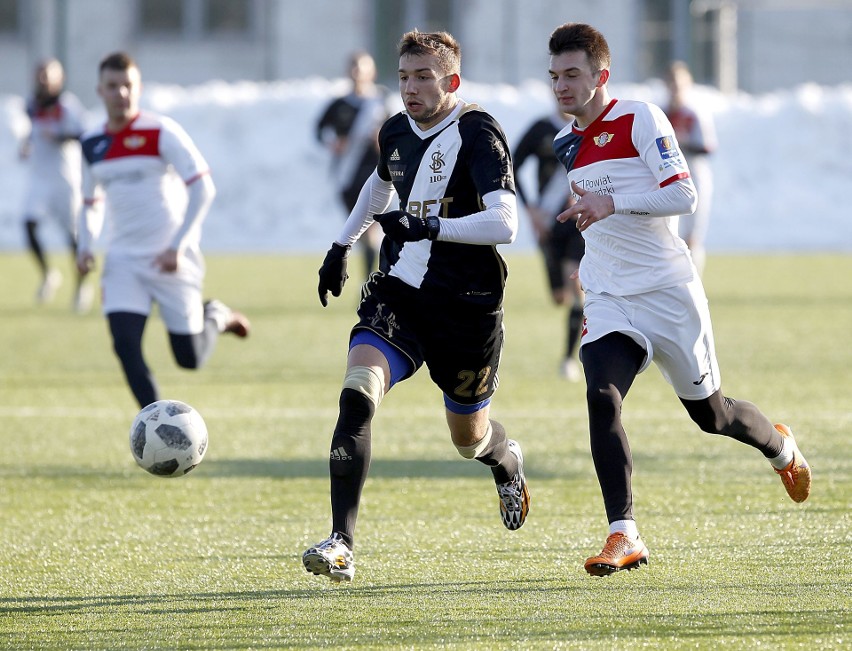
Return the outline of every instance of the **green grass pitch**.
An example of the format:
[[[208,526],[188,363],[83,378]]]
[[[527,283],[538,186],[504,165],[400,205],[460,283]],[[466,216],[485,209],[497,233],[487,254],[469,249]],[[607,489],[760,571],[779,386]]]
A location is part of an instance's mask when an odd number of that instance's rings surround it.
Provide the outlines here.
[[[128,447],[128,429],[136,410],[112,352],[101,315],[74,316],[67,280],[54,304],[35,308],[35,268],[23,254],[0,254],[0,649],[421,649],[850,648],[852,548],[852,392],[852,257],[843,255],[711,256],[705,275],[726,394],[757,403],[771,418],[790,424],[815,472],[812,496],[803,506],[792,503],[766,461],[750,448],[697,431],[654,366],[639,377],[623,408],[635,459],[634,485],[638,523],[652,555],[649,567],[601,579],[586,576],[581,562],[601,548],[607,530],[590,455],[583,387],[557,377],[565,314],[549,303],[541,262],[533,253],[511,255],[506,310],[506,347],[492,413],[523,446],[532,496],[531,514],[522,530],[508,533],[500,523],[496,494],[487,468],[460,458],[448,439],[440,395],[423,371],[388,394],[373,424],[373,462],[359,518],[355,582],[337,586],[303,571],[300,552],[330,531],[327,454],[357,295],[360,258],[353,256],[350,285],[324,310],[316,297],[316,271],[322,256],[208,256],[207,292],[248,313],[255,328],[247,342],[223,336],[208,366],[196,374],[174,366],[159,319],[149,321],[145,349],[165,397],[187,401],[203,413],[211,435],[205,462],[184,479],[156,479],[135,466]]]

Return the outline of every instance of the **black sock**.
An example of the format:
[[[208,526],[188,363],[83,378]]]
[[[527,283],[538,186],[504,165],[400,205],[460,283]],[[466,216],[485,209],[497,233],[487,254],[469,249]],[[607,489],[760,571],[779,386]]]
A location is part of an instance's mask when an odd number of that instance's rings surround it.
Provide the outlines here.
[[[577,346],[581,333],[583,321],[583,310],[582,305],[574,304],[569,311],[567,331],[566,358],[571,358]]]
[[[332,517],[332,530],[340,534],[350,549],[354,547],[354,534],[361,494],[369,469],[371,454],[371,420],[375,412],[375,405],[366,395],[353,389],[345,388],[340,392],[340,411],[331,444],[329,467],[330,473]]]
[[[491,468],[496,483],[505,483],[512,480],[518,469],[517,457],[509,451],[505,428],[499,422],[491,420],[492,433],[488,447],[475,459]]]

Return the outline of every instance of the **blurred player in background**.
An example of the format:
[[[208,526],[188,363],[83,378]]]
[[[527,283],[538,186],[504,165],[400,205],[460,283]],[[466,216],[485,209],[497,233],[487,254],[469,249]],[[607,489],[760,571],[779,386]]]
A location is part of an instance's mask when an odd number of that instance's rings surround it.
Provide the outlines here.
[[[571,381],[577,381],[583,376],[576,357],[583,318],[583,292],[576,273],[584,251],[584,241],[573,220],[564,223],[556,220],[556,216],[567,208],[571,192],[564,169],[553,152],[553,138],[567,125],[572,117],[557,110],[533,123],[521,138],[513,154],[518,195],[528,211],[537,241],[543,255],[552,298],[555,304],[561,306],[568,305],[564,354],[559,369],[561,375]],[[529,159],[535,159],[537,166],[537,191],[534,195],[524,188],[518,172]]]
[[[350,248],[375,219],[385,232],[380,268],[362,288],[357,324],[352,329],[347,367],[339,402],[339,416],[331,441],[330,463],[332,535],[303,553],[305,569],[336,581],[352,579],[355,569],[353,553],[356,518],[371,456],[371,421],[386,392],[427,364],[433,382],[442,390],[450,438],[461,456],[489,466],[497,488],[502,524],[511,531],[523,526],[531,502],[524,475],[522,451],[500,423],[489,418],[491,397],[498,387],[498,368],[503,345],[503,296],[507,269],[496,245],[513,241],[517,231],[517,212],[510,152],[503,131],[491,115],[459,98],[461,52],[456,40],[446,32],[422,33],[415,31],[404,34],[399,46],[399,89],[406,110],[387,120],[379,133],[380,159],[341,232],[321,264],[318,292],[323,307],[329,294],[340,296],[346,277],[346,260]]]
[[[718,147],[713,117],[689,96],[693,85],[692,75],[684,62],[675,60],[668,70],[667,83],[670,94],[668,104],[664,109],[673,128],[682,152],[686,158],[692,179],[699,196],[697,208],[693,214],[679,216],[679,234],[686,242],[699,273],[703,272],[706,256],[704,243],[709,223],[713,191],[713,180],[711,163],[708,156]]]
[[[140,111],[141,74],[133,58],[119,51],[104,58],[99,67],[98,92],[109,116],[105,125],[85,133],[82,139],[84,208],[81,219],[78,266],[83,275],[94,267],[93,244],[100,222],[95,216],[95,206],[103,199],[110,228],[101,280],[104,310],[112,337],[114,350],[122,365],[128,384],[141,408],[161,398],[158,389],[142,354],[143,332],[153,303],[157,304],[168,331],[172,352],[179,367],[197,370],[208,358],[221,332],[247,337],[250,325],[246,317],[215,300],[201,303],[205,265],[199,246],[202,223],[216,192],[206,162],[186,132],[170,118]]]
[[[85,112],[78,99],[64,89],[65,76],[62,65],[57,59],[51,58],[40,62],[35,71],[33,94],[27,102],[26,109],[31,125],[30,133],[21,145],[20,156],[30,163],[23,218],[27,244],[37,263],[42,279],[36,295],[38,303],[46,303],[52,299],[62,280],[62,273],[50,265],[39,231],[42,226],[51,222],[60,227],[72,252],[72,261],[76,254],[75,217],[80,205],[80,137],[84,129]],[[91,308],[93,294],[91,287],[75,269],[74,309],[82,314]]]
[[[676,235],[676,216],[694,211],[697,195],[673,129],[660,107],[642,102],[609,98],[610,52],[605,36],[587,24],[568,23],[556,28],[549,40],[551,85],[562,110],[576,117],[557,137],[553,147],[566,168],[577,201],[558,217],[562,222],[574,218],[587,243],[579,273],[585,292],[585,319],[581,351],[586,382],[592,457],[602,492],[610,532],[601,553],[586,560],[584,569],[592,575],[605,575],[647,563],[649,554],[634,520],[631,480],[633,460],[621,417],[623,401],[638,374],[654,360],[695,423],[705,432],[731,437],[760,451],[780,476],[789,496],[798,503],[808,498],[812,474],[787,425],[774,425],[751,403],[727,398],[722,392],[709,311],[703,285],[683,240]]]
[[[378,130],[388,116],[387,103],[387,89],[376,84],[376,65],[371,55],[363,51],[357,51],[350,56],[348,74],[352,82],[352,88],[349,93],[332,101],[325,109],[317,124],[316,131],[317,139],[328,147],[332,155],[333,173],[342,202],[348,214],[354,208],[361,188],[374,170],[378,161]],[[376,269],[378,251],[382,237],[380,228],[374,226],[367,231],[360,245],[363,249],[366,276]]]

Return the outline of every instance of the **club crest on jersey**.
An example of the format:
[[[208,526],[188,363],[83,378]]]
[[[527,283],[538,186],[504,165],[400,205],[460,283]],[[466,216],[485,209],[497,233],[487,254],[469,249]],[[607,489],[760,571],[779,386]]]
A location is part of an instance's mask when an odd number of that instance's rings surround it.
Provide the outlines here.
[[[431,163],[429,166],[433,173],[437,174],[441,171],[445,164],[442,152],[440,151],[436,151],[431,154]]]
[[[614,134],[606,132],[603,132],[593,138],[594,143],[599,147],[603,147],[613,140]]]
[[[671,136],[663,136],[656,139],[656,144],[662,159],[667,160],[671,158],[678,157],[680,154],[677,148],[675,139]]]
[[[441,172],[446,164],[443,153],[439,149],[431,153],[431,162],[429,165],[429,169],[434,173],[429,176],[429,183],[435,183],[442,182],[446,177]]]
[[[146,138],[141,135],[136,134],[125,137],[122,142],[125,148],[129,150],[136,150],[141,148],[145,146],[146,142]]]

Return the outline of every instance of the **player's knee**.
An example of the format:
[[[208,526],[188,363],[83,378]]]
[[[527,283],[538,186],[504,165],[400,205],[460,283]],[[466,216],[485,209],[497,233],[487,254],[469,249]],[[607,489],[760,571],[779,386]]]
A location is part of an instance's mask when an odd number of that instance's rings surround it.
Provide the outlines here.
[[[169,335],[173,357],[177,365],[181,368],[189,370],[197,370],[203,365],[204,357],[202,353],[205,347],[204,333],[193,335],[176,334],[170,333]]]
[[[694,423],[704,432],[711,434],[728,435],[733,422],[732,404],[730,400],[722,397],[718,392],[708,398],[700,400],[686,400],[682,401]]]
[[[176,364],[181,368],[189,370],[197,370],[201,365],[197,357],[193,355],[176,355],[175,358]]]
[[[113,333],[113,349],[116,355],[124,362],[141,357],[141,342],[137,340],[134,336],[126,335],[119,333]]]
[[[703,432],[711,434],[726,435],[728,432],[728,427],[730,423],[727,417],[723,414],[715,412],[706,412],[699,414],[692,414],[692,419]]]
[[[457,450],[462,457],[469,460],[475,459],[479,456],[489,447],[493,433],[493,427],[489,421],[484,436],[474,443],[469,445],[461,445],[454,443]]]
[[[384,395],[384,380],[372,368],[364,366],[353,366],[348,368],[343,383],[343,389],[350,389],[363,395],[376,407],[381,403]]]
[[[586,394],[588,407],[590,411],[600,416],[605,417],[611,420],[615,420],[619,415],[621,411],[623,399],[619,391],[613,385],[597,386],[590,384],[587,388]]]

